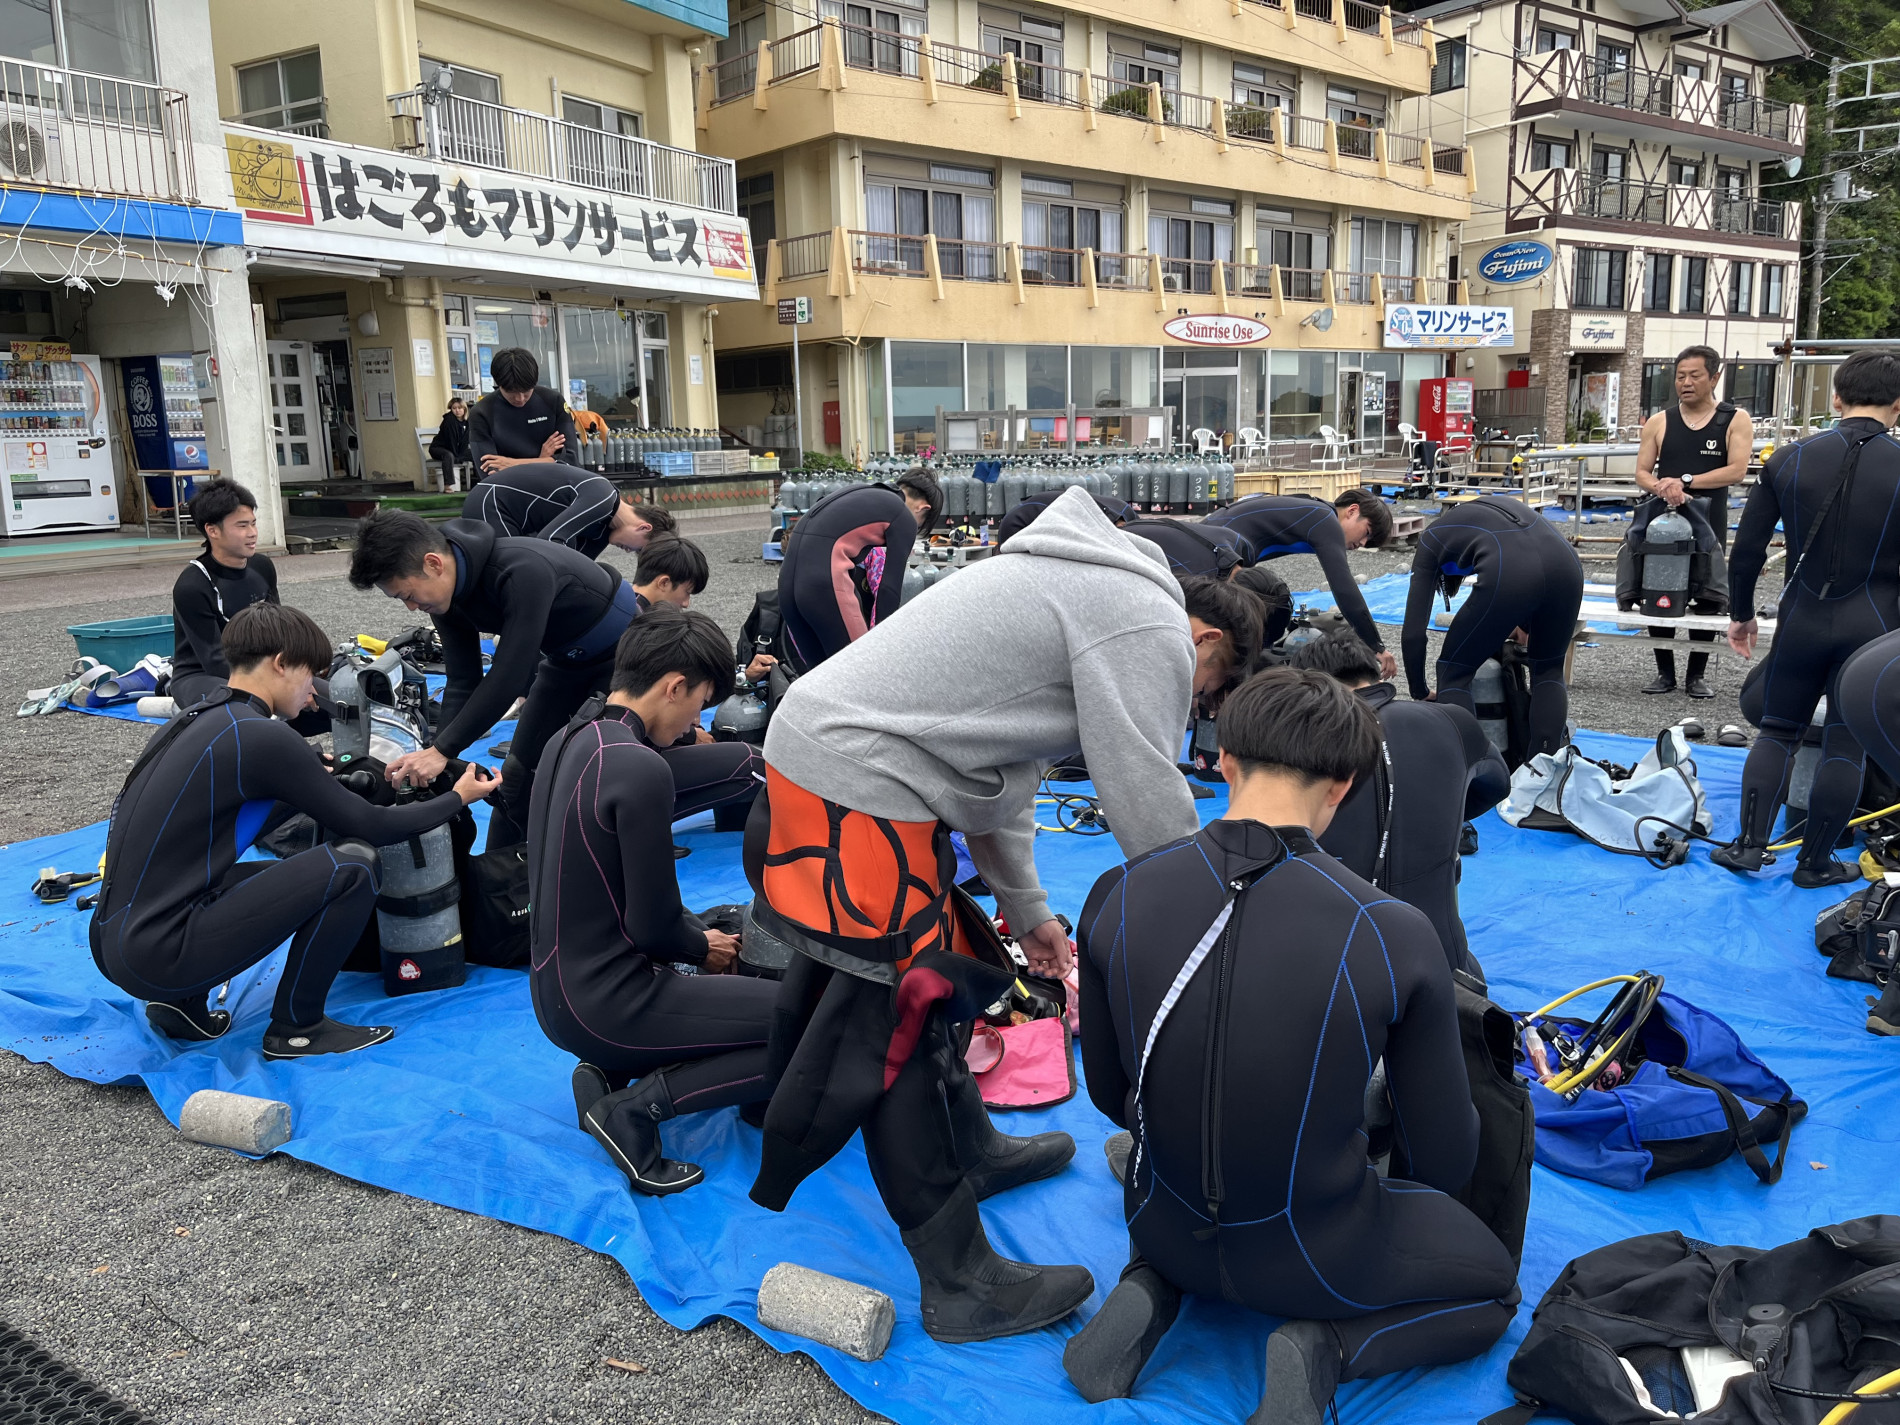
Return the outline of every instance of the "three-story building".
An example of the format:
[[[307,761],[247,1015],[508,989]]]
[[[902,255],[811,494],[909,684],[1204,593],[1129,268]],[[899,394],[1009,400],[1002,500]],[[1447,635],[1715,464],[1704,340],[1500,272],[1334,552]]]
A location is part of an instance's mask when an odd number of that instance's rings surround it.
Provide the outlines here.
[[[1760,417],[1774,412],[1776,369],[1770,348],[1793,333],[1802,214],[1799,203],[1778,198],[1805,146],[1806,109],[1765,97],[1770,69],[1809,50],[1772,0],[1741,0],[1690,11],[1673,0],[1448,0],[1416,12],[1437,30],[1431,93],[1405,101],[1406,121],[1443,142],[1468,142],[1481,178],[1456,253],[1474,301],[1515,306],[1517,344],[1468,357],[1479,391],[1479,416],[1558,440],[1591,418],[1625,432],[1673,399],[1673,357],[1686,345],[1709,344],[1729,362],[1724,394]]]
[[[724,8],[704,0],[500,0],[469,7],[424,0],[335,0],[317,7],[285,0],[212,0],[226,157],[244,222],[252,290],[266,320],[277,459],[286,481],[334,475],[419,475],[418,432],[432,430],[451,394],[473,400],[492,389],[487,363],[498,348],[522,346],[538,355],[544,384],[621,425],[710,430],[718,425],[711,322],[716,301],[756,299],[754,266],[730,162],[694,151],[693,65],[725,30]]]
[[[702,147],[736,161],[740,203],[762,258],[763,302],[723,304],[717,324],[724,419],[774,445],[794,443],[790,329],[778,325],[778,302],[804,297],[812,320],[799,331],[806,447],[846,452],[920,449],[934,438],[936,411],[1167,406],[1176,434],[1253,428],[1269,439],[1315,437],[1322,426],[1381,443],[1415,417],[1418,381],[1445,374],[1444,354],[1386,345],[1387,304],[1456,302],[1447,264],[1476,179],[1460,135],[1438,143],[1393,122],[1401,99],[1428,91],[1434,40],[1429,27],[1360,0],[1066,0],[1062,3],[731,1],[730,30],[696,95]]]

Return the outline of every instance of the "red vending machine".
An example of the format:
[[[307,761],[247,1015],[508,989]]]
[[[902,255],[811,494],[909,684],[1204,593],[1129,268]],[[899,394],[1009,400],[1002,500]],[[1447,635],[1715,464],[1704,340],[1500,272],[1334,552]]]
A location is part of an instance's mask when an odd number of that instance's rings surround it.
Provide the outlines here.
[[[1474,441],[1474,381],[1468,378],[1433,378],[1420,381],[1418,423],[1421,434],[1448,453],[1469,451]]]

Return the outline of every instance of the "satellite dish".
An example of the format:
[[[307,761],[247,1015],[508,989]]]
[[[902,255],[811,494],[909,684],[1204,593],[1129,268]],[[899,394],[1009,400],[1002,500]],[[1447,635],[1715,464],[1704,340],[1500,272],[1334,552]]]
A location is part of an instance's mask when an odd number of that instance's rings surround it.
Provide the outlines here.
[[[1329,306],[1317,309],[1302,320],[1301,325],[1309,325],[1321,332],[1328,331],[1333,323],[1335,313],[1333,308]]]
[[[1798,155],[1783,159],[1784,172],[1791,178],[1799,177],[1803,164],[1803,158]]]

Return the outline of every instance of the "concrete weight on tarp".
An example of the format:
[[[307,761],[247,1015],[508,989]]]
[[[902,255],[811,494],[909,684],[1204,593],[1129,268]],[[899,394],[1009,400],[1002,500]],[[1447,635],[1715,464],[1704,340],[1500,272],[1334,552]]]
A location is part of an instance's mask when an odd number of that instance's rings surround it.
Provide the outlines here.
[[[894,1303],[885,1293],[791,1263],[780,1263],[769,1270],[759,1288],[758,1317],[763,1326],[827,1345],[865,1362],[878,1360],[886,1351],[894,1325]]]
[[[194,1141],[253,1155],[265,1155],[289,1140],[292,1135],[292,1114],[288,1103],[222,1091],[206,1089],[194,1092],[185,1103],[179,1122],[180,1133]]]

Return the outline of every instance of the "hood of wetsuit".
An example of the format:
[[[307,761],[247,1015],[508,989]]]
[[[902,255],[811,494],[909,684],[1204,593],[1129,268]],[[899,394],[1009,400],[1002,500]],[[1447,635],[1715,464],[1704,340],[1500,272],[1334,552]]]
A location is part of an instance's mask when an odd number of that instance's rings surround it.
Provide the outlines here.
[[[1139,575],[1165,590],[1176,605],[1185,606],[1184,596],[1163,552],[1150,541],[1125,535],[1114,526],[1088,493],[1079,487],[1070,487],[1043,514],[1009,541],[1007,553],[1026,554],[1115,568]]]
[[[1376,712],[1396,700],[1397,692],[1395,685],[1389,682],[1381,681],[1356,689],[1356,695]]]
[[[480,521],[456,518],[441,525],[441,534],[462,554],[464,575],[457,592],[475,585],[481,578],[498,536],[492,527]]]

